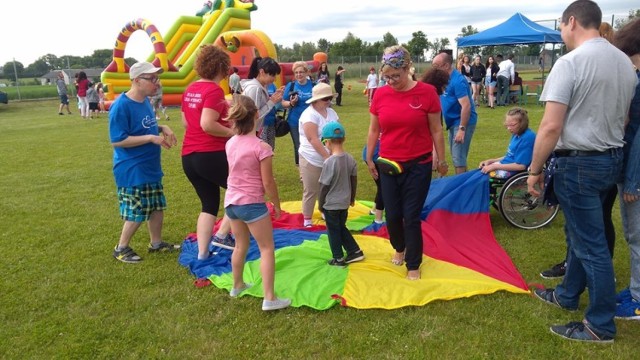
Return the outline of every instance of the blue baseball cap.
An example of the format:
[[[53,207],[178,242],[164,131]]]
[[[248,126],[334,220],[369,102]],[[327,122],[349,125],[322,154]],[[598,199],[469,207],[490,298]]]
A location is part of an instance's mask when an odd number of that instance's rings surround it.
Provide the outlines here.
[[[334,121],[327,124],[323,127],[322,134],[322,140],[335,139],[341,139],[345,137],[345,129],[338,121]]]

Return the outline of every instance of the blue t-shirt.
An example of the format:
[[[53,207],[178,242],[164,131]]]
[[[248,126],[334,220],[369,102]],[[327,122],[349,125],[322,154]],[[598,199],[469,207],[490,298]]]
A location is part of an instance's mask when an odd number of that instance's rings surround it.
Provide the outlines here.
[[[280,107],[281,109],[281,103],[277,103],[265,116],[263,122],[263,126],[271,126],[275,125],[276,113],[276,112]],[[274,94],[277,89],[274,83],[272,83],[267,86],[267,92],[270,98],[272,94]]]
[[[151,143],[127,148],[119,147],[114,147],[113,164],[113,171],[117,187],[131,187],[151,183],[156,183],[161,181],[163,174],[161,167],[161,146]],[[109,113],[109,134],[111,143],[119,142],[130,136],[153,135],[159,135],[159,129],[152,106],[146,97],[142,103],[129,99],[124,92],[111,105]]]
[[[503,159],[499,162],[502,164],[510,164],[514,163],[523,165],[528,168],[532,160],[532,157],[536,134],[531,129],[527,129],[523,134],[519,136],[515,134],[512,135],[507,152]]]
[[[303,111],[310,105],[305,102],[312,97],[312,93],[313,83],[310,81],[308,79],[305,85],[301,85],[296,81],[294,81],[294,91],[298,91],[298,100],[295,107],[289,108],[289,114],[287,120],[290,126],[291,127],[299,128],[299,119]],[[285,88],[283,99],[289,101],[290,97],[290,83],[288,83]]]
[[[461,118],[461,111],[462,107],[457,100],[466,96],[470,102],[471,112],[468,125],[476,124],[477,120],[477,114],[474,103],[472,99],[472,92],[466,78],[458,71],[454,69],[450,77],[450,81],[444,93],[440,97],[442,108],[442,112],[446,125],[447,129],[459,125]]]

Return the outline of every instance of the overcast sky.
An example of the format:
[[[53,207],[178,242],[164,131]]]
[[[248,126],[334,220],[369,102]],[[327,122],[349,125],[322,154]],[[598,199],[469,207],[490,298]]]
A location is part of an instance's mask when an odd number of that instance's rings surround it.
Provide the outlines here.
[[[333,43],[343,40],[349,31],[364,41],[372,42],[379,41],[386,32],[391,32],[401,43],[410,40],[412,32],[423,31],[429,39],[448,37],[453,46],[462,26],[471,25],[480,31],[498,24],[518,11],[533,21],[550,20],[540,24],[553,28],[553,20],[559,18],[562,12],[571,1],[543,0],[528,1],[508,0],[479,1],[475,0],[422,1],[356,0],[256,0],[257,11],[252,12],[252,28],[265,32],[274,43],[290,47],[294,42],[315,42],[322,37]],[[129,0],[88,1],[73,0],[24,0],[11,2],[11,6],[5,6],[0,24],[0,66],[14,59],[26,67],[45,54],[83,56],[91,55],[95,49],[112,49],[121,28],[130,21],[140,18],[150,20],[164,36],[180,15],[195,15],[205,1],[151,1]],[[124,56],[144,60],[153,52],[152,45],[144,31],[136,31],[127,43]],[[640,8],[640,3],[628,0],[598,0],[605,21],[611,21],[611,17],[626,17],[630,9]]]

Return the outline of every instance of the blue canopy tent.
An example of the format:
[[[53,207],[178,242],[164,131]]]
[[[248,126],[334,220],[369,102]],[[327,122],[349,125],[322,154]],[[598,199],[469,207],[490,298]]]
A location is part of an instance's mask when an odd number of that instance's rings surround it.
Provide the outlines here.
[[[563,42],[560,32],[540,25],[532,21],[520,13],[516,13],[503,23],[475,34],[456,39],[458,48],[462,47],[477,46],[516,45],[526,44],[549,43],[554,44]],[[542,77],[543,83],[545,78],[543,67]]]
[[[537,43],[563,43],[560,32],[540,25],[530,20],[520,13],[516,13],[506,21],[498,25],[475,34],[463,37],[457,39],[457,47],[503,45],[515,45]]]

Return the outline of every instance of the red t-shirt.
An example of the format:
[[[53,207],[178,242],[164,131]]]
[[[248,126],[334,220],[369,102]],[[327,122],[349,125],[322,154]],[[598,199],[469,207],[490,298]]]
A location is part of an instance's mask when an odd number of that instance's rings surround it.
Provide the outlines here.
[[[197,152],[203,152],[224,151],[225,145],[229,138],[215,136],[205,133],[200,124],[202,111],[205,107],[217,111],[220,115],[218,122],[222,125],[229,128],[230,123],[222,119],[227,116],[229,106],[224,96],[224,92],[220,86],[214,82],[202,81],[196,81],[189,85],[187,89],[183,93],[181,109],[184,114],[187,124],[182,150],[182,156]]]
[[[429,127],[428,114],[436,113],[441,111],[440,101],[434,86],[418,81],[414,88],[405,92],[399,92],[388,86],[383,86],[378,88],[371,104],[370,112],[378,117],[381,132],[379,153],[382,157],[397,161],[408,161],[433,150],[433,142]]]
[[[77,93],[79,97],[86,97],[86,95],[88,88],[88,83],[89,83],[88,79],[82,79],[77,82],[78,86],[77,91]]]

